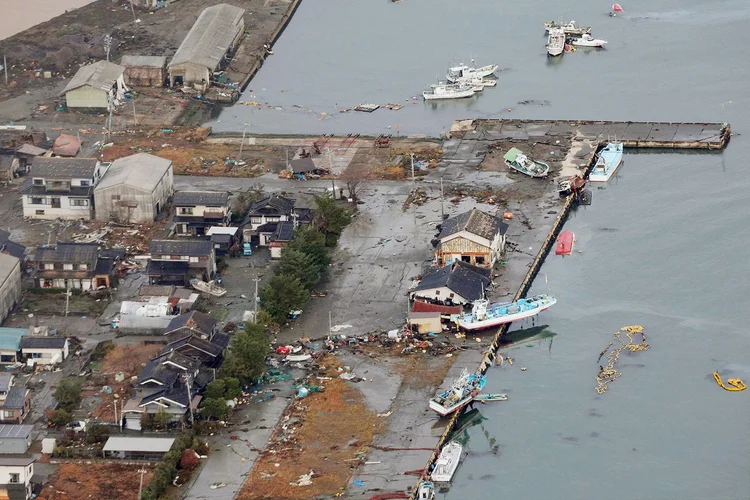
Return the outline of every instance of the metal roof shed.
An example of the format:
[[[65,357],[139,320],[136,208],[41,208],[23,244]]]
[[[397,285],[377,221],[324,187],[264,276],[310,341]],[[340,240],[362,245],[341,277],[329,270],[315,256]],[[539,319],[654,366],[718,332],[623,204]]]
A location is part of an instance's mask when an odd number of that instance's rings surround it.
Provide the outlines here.
[[[132,437],[110,437],[107,441],[102,451],[104,458],[133,459],[156,461],[161,460],[166,453],[170,450],[175,440],[174,438]]]

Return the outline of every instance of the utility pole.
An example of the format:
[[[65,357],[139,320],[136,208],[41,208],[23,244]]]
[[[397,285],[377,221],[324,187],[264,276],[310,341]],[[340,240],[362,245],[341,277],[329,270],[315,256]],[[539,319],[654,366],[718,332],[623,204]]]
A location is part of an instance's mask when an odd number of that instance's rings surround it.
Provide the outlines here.
[[[334,200],[336,199],[335,186],[335,182],[333,178],[331,179],[332,185],[332,196]]]
[[[134,13],[133,0],[130,0],[130,6],[132,14],[134,19],[134,22],[137,26],[137,21],[135,11]]]
[[[116,399],[113,400],[114,410],[114,414],[115,424],[119,426],[118,420],[117,417],[117,404],[118,400]]]
[[[444,204],[444,200],[443,181],[443,177],[441,177],[440,180],[440,191],[441,211],[441,224],[444,219],[445,221]]]
[[[104,37],[104,45],[106,56],[106,61],[109,61],[111,46],[112,42],[112,38],[109,34]]]
[[[244,123],[244,127],[243,131],[242,140],[240,146],[239,155],[237,160],[238,164],[241,160],[241,157],[245,140],[247,128],[249,125],[248,123]]]
[[[144,468],[138,471],[140,474],[140,483],[138,496],[138,500],[142,500],[143,480],[144,474],[148,471]]]
[[[66,280],[66,298],[65,313],[65,317],[69,316],[68,315],[69,309],[69,301],[71,293],[70,288],[71,281],[70,280]]]
[[[8,84],[8,79],[7,60],[5,53],[3,56],[3,65],[5,76],[5,81],[6,87]]]
[[[411,162],[411,170],[413,187],[416,191],[415,169],[414,171],[414,154],[412,153],[410,154]]]
[[[188,394],[188,401],[190,412],[191,424],[194,424],[194,412],[192,402],[191,388],[192,380],[189,374],[185,374],[185,382]]]
[[[329,313],[329,331],[328,340],[330,340],[332,335],[332,314],[330,310]]]
[[[256,273],[256,278],[252,279],[255,283],[254,305],[254,307],[253,322],[257,324],[258,320],[257,319],[257,312],[259,299],[258,294],[258,284],[260,280]]]

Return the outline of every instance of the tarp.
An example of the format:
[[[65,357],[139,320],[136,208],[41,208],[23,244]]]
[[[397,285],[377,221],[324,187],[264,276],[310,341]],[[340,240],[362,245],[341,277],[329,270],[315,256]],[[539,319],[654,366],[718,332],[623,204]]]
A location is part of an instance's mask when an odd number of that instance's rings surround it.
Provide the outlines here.
[[[57,156],[71,157],[75,157],[79,152],[81,145],[80,141],[74,136],[66,134],[61,134],[55,141],[53,147],[53,154]]]

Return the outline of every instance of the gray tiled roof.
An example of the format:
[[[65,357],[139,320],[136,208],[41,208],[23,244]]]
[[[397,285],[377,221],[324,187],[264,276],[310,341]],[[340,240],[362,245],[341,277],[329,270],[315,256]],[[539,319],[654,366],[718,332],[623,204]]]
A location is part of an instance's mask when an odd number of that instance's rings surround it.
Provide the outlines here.
[[[0,424],[0,439],[11,438],[24,438],[30,435],[33,430],[33,425],[5,424]]]
[[[229,200],[229,192],[211,191],[178,191],[174,193],[173,204],[175,207],[180,206],[217,206],[222,207],[227,205]]]
[[[20,345],[21,349],[63,349],[67,340],[66,337],[62,337],[50,336],[46,337],[36,336],[24,336],[21,341]]]
[[[15,409],[19,409],[24,407],[25,397],[27,390],[25,386],[13,386],[9,391],[3,404],[3,408]]]
[[[443,221],[439,239],[443,238],[462,231],[466,231],[491,241],[497,233],[505,234],[509,226],[499,218],[473,208],[472,210],[452,217]]]
[[[294,239],[294,226],[292,222],[287,221],[279,222],[274,233],[272,237],[272,241],[278,241],[282,242],[286,241],[290,241]]]
[[[29,177],[46,178],[70,179],[77,178],[82,179],[93,178],[98,161],[97,159],[85,158],[55,158],[37,157],[32,160]]]
[[[208,335],[212,333],[218,322],[215,319],[208,315],[197,311],[190,311],[190,312],[179,315],[171,320],[165,331],[165,335],[181,328],[189,328]]]
[[[194,256],[210,255],[212,248],[211,242],[206,240],[181,239],[183,240],[151,240],[149,247],[149,253],[160,255],[166,254],[167,255]]]
[[[97,260],[98,250],[98,245],[94,243],[65,243],[59,242],[57,245],[48,247],[41,247],[36,250],[33,261],[37,262],[57,263],[92,263]]]
[[[251,205],[247,216],[256,215],[291,215],[295,203],[295,199],[279,195],[273,195],[262,199]]]
[[[191,63],[215,70],[228,50],[236,36],[240,31],[243,25],[241,20],[246,10],[226,4],[219,4],[203,10],[179,47],[169,64],[170,68],[183,63]]]
[[[63,90],[62,94],[80,87],[87,85],[100,90],[109,91],[114,85],[117,80],[123,73],[125,68],[119,65],[106,61],[100,61],[86,66],[81,67]]]
[[[418,291],[431,289],[445,287],[469,301],[473,301],[482,298],[483,292],[487,288],[491,281],[488,275],[489,271],[460,262],[435,270],[424,275],[419,285],[410,291]]]

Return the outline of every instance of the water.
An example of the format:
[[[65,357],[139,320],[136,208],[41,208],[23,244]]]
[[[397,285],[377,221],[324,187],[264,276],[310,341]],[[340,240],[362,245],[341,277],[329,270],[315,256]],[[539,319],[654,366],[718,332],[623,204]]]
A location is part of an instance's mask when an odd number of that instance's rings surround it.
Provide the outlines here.
[[[92,2],[94,0],[2,0],[1,4],[2,14],[0,17],[0,40],[4,39],[61,14],[68,10],[81,7]]]
[[[595,191],[593,205],[574,214],[568,222],[583,253],[548,259],[531,292],[546,292],[545,275],[559,303],[540,317],[558,336],[514,350],[516,365],[490,370],[487,392],[508,392],[511,401],[480,406],[487,420],[468,430],[470,454],[457,473],[452,488],[437,498],[600,499],[749,499],[747,459],[750,442],[747,421],[750,393],[727,393],[717,386],[710,375],[715,371],[750,382],[750,309],[746,305],[750,227],[746,217],[750,187],[748,130],[750,73],[745,42],[750,6],[745,0],[671,0],[624,3],[624,16],[608,18],[606,2],[515,2],[435,0],[373,1],[304,2],[284,35],[242,99],[276,104],[282,109],[261,109],[239,106],[224,112],[213,126],[219,130],[241,130],[245,122],[249,131],[296,133],[385,133],[438,134],[458,118],[490,117],[689,121],[721,119],[721,102],[735,133],[728,149],[720,154],[626,154],[624,167],[607,189]],[[364,102],[404,102],[444,72],[450,57],[500,63],[499,85],[470,100],[432,104],[415,101],[402,110],[339,114],[336,109]],[[622,356],[619,368],[623,374],[602,397],[594,392],[598,356],[620,326],[643,323],[653,348],[634,356]],[[594,26],[593,35],[610,40],[607,51],[580,51],[550,62],[545,56],[541,22],[561,16]],[[521,100],[549,101],[549,106],[521,106]]]

